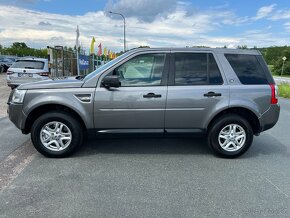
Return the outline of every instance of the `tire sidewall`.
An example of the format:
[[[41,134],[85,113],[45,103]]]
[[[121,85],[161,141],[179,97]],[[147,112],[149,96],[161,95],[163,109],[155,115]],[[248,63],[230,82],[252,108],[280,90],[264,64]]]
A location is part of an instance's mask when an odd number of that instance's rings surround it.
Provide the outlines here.
[[[253,139],[253,132],[252,128],[247,120],[244,119],[244,118],[237,115],[227,115],[229,116],[224,116],[219,119],[215,122],[210,130],[208,137],[209,144],[213,151],[217,154],[224,157],[233,158],[237,157],[243,154],[248,150],[252,143]],[[244,130],[246,134],[246,140],[243,146],[239,150],[235,151],[227,151],[222,148],[219,143],[218,138],[220,131],[229,124],[236,124],[241,126]]]
[[[75,119],[69,114],[61,112],[51,112],[41,116],[36,120],[32,126],[31,134],[31,138],[34,146],[40,153],[48,157],[66,157],[72,154],[76,149],[78,147],[82,144],[83,138],[83,132],[78,121]],[[72,139],[70,144],[68,147],[61,151],[52,151],[45,147],[41,141],[40,136],[40,132],[44,125],[49,124],[47,123],[52,122],[55,121],[61,122],[67,126],[70,130],[72,135]]]

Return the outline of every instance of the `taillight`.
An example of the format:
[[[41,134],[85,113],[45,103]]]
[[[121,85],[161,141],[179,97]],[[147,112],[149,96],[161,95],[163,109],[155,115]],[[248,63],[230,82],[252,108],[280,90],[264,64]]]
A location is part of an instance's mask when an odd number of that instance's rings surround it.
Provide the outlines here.
[[[14,73],[13,71],[7,71],[7,75],[10,75]]]
[[[39,73],[36,73],[41,76],[46,76],[46,77],[50,76],[50,73],[48,72],[43,72]]]
[[[277,88],[278,89],[276,85],[274,84],[270,84],[271,90],[271,104],[277,104],[278,102],[278,92]]]

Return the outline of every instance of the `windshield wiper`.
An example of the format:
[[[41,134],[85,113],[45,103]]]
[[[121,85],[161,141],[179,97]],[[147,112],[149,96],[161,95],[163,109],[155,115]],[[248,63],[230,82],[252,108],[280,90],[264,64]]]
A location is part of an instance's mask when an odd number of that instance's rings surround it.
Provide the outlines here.
[[[81,75],[74,77],[79,80],[83,80],[86,76],[87,75]]]

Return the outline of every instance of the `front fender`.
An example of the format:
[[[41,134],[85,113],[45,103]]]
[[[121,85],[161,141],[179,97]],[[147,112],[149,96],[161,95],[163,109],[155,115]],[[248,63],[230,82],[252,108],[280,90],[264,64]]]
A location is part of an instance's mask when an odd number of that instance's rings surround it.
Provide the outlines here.
[[[53,89],[45,90],[28,90],[25,97],[24,102],[23,113],[28,117],[31,112],[38,108],[42,106],[49,105],[59,105],[67,107],[76,112],[80,116],[84,123],[87,129],[94,128],[93,115],[93,107],[94,89],[90,88],[78,88],[76,89],[69,89],[51,90]],[[91,102],[86,103],[82,102],[75,97],[75,94],[91,94]]]

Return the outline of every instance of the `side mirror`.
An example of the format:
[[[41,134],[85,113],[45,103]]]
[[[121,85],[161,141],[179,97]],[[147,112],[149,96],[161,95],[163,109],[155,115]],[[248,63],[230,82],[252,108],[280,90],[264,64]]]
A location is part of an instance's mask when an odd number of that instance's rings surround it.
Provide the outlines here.
[[[111,87],[115,88],[119,88],[121,85],[121,83],[118,76],[114,75],[109,75],[111,76],[107,76],[104,78],[103,79],[101,83],[105,88],[111,88]]]

